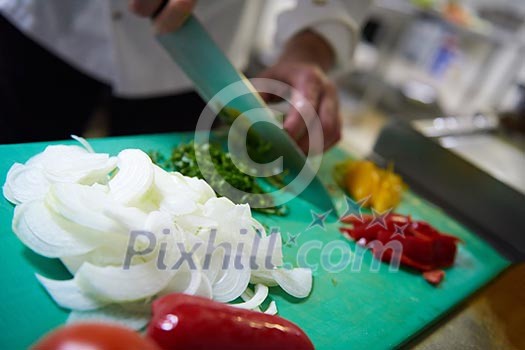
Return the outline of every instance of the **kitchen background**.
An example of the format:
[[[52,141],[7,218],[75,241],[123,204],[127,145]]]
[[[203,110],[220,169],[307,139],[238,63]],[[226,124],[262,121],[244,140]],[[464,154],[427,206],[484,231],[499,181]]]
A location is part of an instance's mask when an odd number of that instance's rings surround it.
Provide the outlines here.
[[[386,122],[393,119],[406,121],[428,136],[435,137],[442,146],[455,152],[520,192],[525,194],[525,168],[523,131],[525,127],[525,36],[525,0],[376,0],[363,27],[360,40],[355,51],[354,68],[351,72],[337,77],[346,125],[344,146],[360,157],[370,153],[379,132]],[[270,12],[281,11],[293,5],[293,0],[270,0],[269,12],[260,17],[263,25],[256,41],[259,52],[272,52],[267,49],[275,30]],[[255,54],[261,62],[269,59],[262,54]]]

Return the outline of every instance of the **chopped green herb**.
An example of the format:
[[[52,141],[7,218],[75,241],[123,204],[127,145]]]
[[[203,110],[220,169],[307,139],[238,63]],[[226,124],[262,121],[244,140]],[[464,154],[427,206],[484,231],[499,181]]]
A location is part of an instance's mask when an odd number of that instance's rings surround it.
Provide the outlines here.
[[[268,214],[282,216],[287,214],[287,208],[284,206],[275,206],[273,198],[265,193],[257,181],[258,177],[249,175],[240,170],[234,163],[231,158],[231,154],[222,150],[222,148],[213,144],[196,144],[192,142],[174,148],[169,158],[165,159],[159,152],[150,152],[150,156],[155,163],[169,171],[177,171],[186,176],[206,179],[218,194],[226,196],[236,203],[246,203],[254,207],[253,210]],[[282,186],[283,182],[282,178],[275,176],[271,180],[273,185]],[[240,195],[236,191],[231,192],[225,182],[238,190],[247,193]],[[210,159],[202,156],[205,152],[209,152]],[[260,194],[263,196],[253,197],[248,194]],[[206,159],[211,160],[211,163],[206,163]],[[197,159],[202,160],[199,165]]]

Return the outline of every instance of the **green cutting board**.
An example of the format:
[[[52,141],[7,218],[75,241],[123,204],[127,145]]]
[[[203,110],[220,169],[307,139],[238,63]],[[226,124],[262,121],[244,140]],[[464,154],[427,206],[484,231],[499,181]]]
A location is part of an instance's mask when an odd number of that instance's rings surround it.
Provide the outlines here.
[[[462,239],[455,265],[446,271],[446,279],[437,287],[431,287],[418,273],[408,270],[390,271],[388,265],[376,262],[369,251],[364,253],[339,233],[336,215],[328,219],[325,227],[316,226],[310,227],[312,222],[311,205],[299,199],[289,202],[290,213],[287,217],[255,216],[269,227],[279,227],[286,243],[283,247],[285,261],[294,266],[307,264],[315,269],[312,294],[305,300],[294,299],[277,288],[271,288],[271,298],[277,302],[280,315],[298,324],[311,338],[317,349],[384,349],[401,345],[501,272],[509,263],[476,235],[450,218],[442,211],[408,191],[397,211],[429,222],[441,230],[456,235]],[[43,334],[63,323],[67,316],[67,311],[56,306],[36,280],[35,271],[51,278],[68,279],[69,274],[58,260],[40,257],[23,246],[12,232],[11,225],[13,206],[4,199],[0,199],[0,261],[3,282],[0,291],[0,349],[24,349]],[[174,145],[191,139],[191,134],[164,134],[157,135],[101,139],[91,141],[96,151],[114,154],[125,148],[140,148],[144,150],[158,150],[167,154]],[[48,143],[0,146],[0,181],[4,182],[7,171],[14,162],[24,162],[31,156],[42,151]],[[330,172],[334,163],[348,156],[337,148],[325,155],[321,172],[322,181],[330,182]],[[306,247],[311,247],[304,260],[297,253]],[[333,267],[330,272],[325,269],[329,265]],[[295,242],[288,240],[296,236]],[[355,264],[361,260],[361,267]],[[348,261],[348,267],[341,270]]]

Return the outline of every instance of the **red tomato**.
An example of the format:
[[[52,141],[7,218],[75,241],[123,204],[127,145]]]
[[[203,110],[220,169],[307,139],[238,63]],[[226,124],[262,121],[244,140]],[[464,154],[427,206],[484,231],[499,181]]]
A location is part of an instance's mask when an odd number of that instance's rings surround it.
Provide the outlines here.
[[[96,323],[78,323],[57,329],[46,335],[35,344],[32,348],[34,350],[74,350],[78,349],[101,350],[114,350],[118,349],[135,350],[159,350],[158,346],[150,340],[142,337],[133,330],[120,326],[110,324]]]
[[[258,312],[237,308],[203,298],[181,294],[170,294],[155,300],[153,304],[153,317],[146,334],[158,343],[163,349],[191,350],[206,349],[227,349],[231,350],[242,349],[255,350],[259,349],[314,350],[313,345],[304,332],[294,324],[282,318]]]

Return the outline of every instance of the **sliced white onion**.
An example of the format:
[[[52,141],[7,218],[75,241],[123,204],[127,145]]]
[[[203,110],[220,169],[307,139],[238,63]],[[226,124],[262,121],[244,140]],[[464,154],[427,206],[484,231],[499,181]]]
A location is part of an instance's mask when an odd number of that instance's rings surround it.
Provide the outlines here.
[[[68,317],[67,322],[69,324],[81,322],[99,322],[116,324],[128,327],[135,330],[141,330],[147,325],[151,317],[151,314],[146,312],[135,311],[125,307],[125,304],[111,304],[100,309],[85,311],[79,311],[73,310]]]
[[[241,299],[245,302],[249,300],[253,297],[255,293],[249,288],[248,288],[240,295]],[[261,308],[258,306],[252,309],[254,311],[262,312]]]
[[[128,205],[138,204],[143,196],[148,192],[153,182],[154,176],[153,164],[147,154],[140,150],[136,149],[127,149],[119,153],[118,158],[118,173],[109,181],[110,193],[112,198],[120,203]]]
[[[250,271],[247,264],[243,263],[244,267],[243,269],[236,269],[232,263],[229,268],[221,271],[217,281],[213,286],[213,299],[222,302],[229,302],[240,296],[246,289],[250,280]]]
[[[192,188],[182,179],[177,176],[172,175],[163,170],[159,166],[154,166],[155,179],[154,181],[155,187],[161,197],[160,204],[161,210],[175,216],[179,216],[189,214],[195,211],[197,207],[198,200],[201,195]]]
[[[81,310],[81,311],[97,309],[102,307],[108,304],[108,302],[101,301],[89,296],[80,289],[75,279],[65,280],[55,280],[49,279],[40,275],[36,274],[36,277],[57,304],[62,307],[68,309]]]
[[[84,155],[88,153],[85,149],[79,146],[75,145],[50,145],[45,148],[44,151],[30,158],[26,163],[26,165],[35,166],[44,169],[48,166],[53,167],[54,164],[59,164],[61,160],[74,158],[78,156]]]
[[[82,137],[80,137],[76,135],[71,135],[71,139],[72,138],[78,142],[90,153],[95,153],[94,149],[92,147],[86,139]]]
[[[202,215],[192,214],[176,217],[175,220],[176,224],[189,234],[194,235],[198,235],[204,232],[209,232],[209,230],[218,226],[218,224],[216,220],[206,217]]]
[[[216,198],[215,192],[211,186],[203,180],[195,177],[190,177],[184,176],[181,174],[176,172],[171,174],[172,178],[177,179],[180,181],[183,181],[188,188],[191,189],[194,194],[195,200],[198,203],[203,204],[207,202],[210,198]]]
[[[86,262],[80,267],[75,276],[78,284],[85,292],[98,297],[103,300],[118,302],[134,301],[152,296],[161,291],[168,283],[171,279],[174,273],[170,270],[159,270],[156,266],[156,261],[155,259],[145,263],[131,266],[126,270],[121,266],[111,266],[99,267]]]
[[[101,239],[101,245],[87,254],[69,257],[63,257],[61,258],[69,270],[73,269],[74,273],[86,262],[97,266],[122,266],[127,250],[128,240],[124,237],[118,236],[110,237],[109,234],[107,239]],[[145,262],[147,259],[132,259],[131,264],[132,265]],[[136,245],[137,249],[142,249],[142,247],[137,247],[139,244]],[[142,255],[136,258],[143,258]]]
[[[255,292],[251,298],[242,303],[233,304],[229,304],[231,305],[238,308],[247,309],[254,309],[260,306],[264,301],[267,297],[269,291],[267,286],[261,284],[257,284],[255,287]]]
[[[197,207],[193,202],[183,195],[179,195],[177,196],[167,196],[163,198],[160,204],[160,210],[175,216],[179,216],[184,215],[191,213],[195,211]]]
[[[105,183],[108,179],[108,174],[117,166],[117,161],[115,157],[110,157],[106,154],[98,154],[86,153],[79,156],[75,156],[74,159],[63,159],[51,165],[47,164],[44,164],[45,174],[47,178],[54,182],[79,183],[89,185],[98,182]]]
[[[201,263],[203,267],[203,272],[209,281],[214,285],[218,279],[222,269],[225,257],[225,252],[223,248],[218,248],[211,252],[210,253],[210,257],[206,257],[207,252],[203,249],[198,252],[202,252],[202,256],[199,257]],[[204,266],[205,262],[208,266]],[[209,265],[208,263],[207,259],[209,261]]]
[[[275,302],[275,301],[272,300],[269,305],[267,309],[263,312],[266,314],[272,315],[276,315],[278,312],[277,306]]]
[[[72,275],[76,274],[76,273],[80,267],[87,259],[86,255],[77,255],[79,256],[75,256],[65,257],[67,256],[60,257],[61,262],[62,262],[67,269]]]
[[[172,218],[167,213],[159,211],[154,211],[149,213],[144,225],[144,230],[149,233],[154,235],[156,242],[156,246],[153,255],[161,260],[161,264],[170,270],[176,262],[181,258],[182,252],[178,245],[186,243],[186,236],[173,222]],[[178,271],[175,270],[172,272],[177,275]]]
[[[200,296],[205,298],[212,299],[213,294],[212,293],[212,287],[210,282],[206,276],[207,275],[201,274],[201,280],[199,286],[195,292],[191,293],[186,293],[188,294]]]
[[[177,270],[172,278],[168,283],[158,294],[160,296],[173,293],[181,293],[186,292],[189,287],[193,284],[192,289],[197,290],[200,283],[200,276],[199,272],[194,272],[193,274],[186,264],[183,265]]]
[[[25,165],[36,167],[42,169],[45,176],[52,182],[79,183],[88,184],[92,184],[99,181],[106,182],[108,173],[116,167],[117,159],[106,154],[100,153],[90,153],[85,149],[78,146],[53,145],[47,147],[42,153],[30,159]]]
[[[164,237],[171,236],[175,242],[184,242],[185,235],[176,227],[171,216],[164,212],[158,211],[153,211],[148,214],[143,226],[146,231],[151,232],[160,237]]]
[[[44,198],[48,191],[50,184],[41,169],[33,166],[24,165],[19,163],[15,163],[8,172],[5,183],[3,187],[3,196],[13,204],[19,204],[35,200],[40,200]]]
[[[276,286],[278,285],[274,278],[272,274],[272,270],[257,269],[252,271],[251,280],[250,278],[250,283],[255,284],[262,284],[266,285],[270,287]]]
[[[17,236],[25,245],[38,254],[51,258],[58,257],[81,255],[90,252],[99,245],[93,241],[80,239],[62,228],[57,223],[54,219],[52,214],[42,201],[32,201],[16,206],[12,226],[13,230]]]
[[[276,269],[272,271],[272,275],[275,280],[284,291],[293,296],[297,298],[303,298],[307,297],[310,293],[312,288],[312,271],[307,268],[295,268],[290,270],[284,269]]]
[[[276,232],[264,237],[260,238],[259,241],[256,258],[255,260],[257,265],[258,265],[259,269],[268,269],[273,267],[282,266],[283,262],[282,247],[282,241],[280,233]],[[268,264],[273,266],[267,266]]]
[[[133,230],[140,230],[144,228],[148,215],[141,210],[137,208],[133,207],[128,207],[121,205],[118,203],[111,202],[104,206],[103,213],[109,218],[115,221],[122,223],[126,228],[129,232]]]
[[[37,278],[59,305],[73,310],[69,321],[94,319],[122,322],[139,329],[148,322],[150,301],[161,295],[176,292],[198,295],[222,302],[229,302],[240,297],[245,301],[234,306],[260,311],[260,306],[268,295],[268,286],[280,285],[287,293],[300,298],[308,296],[312,286],[311,271],[306,269],[283,270],[267,266],[267,257],[274,266],[282,266],[282,241],[279,233],[268,236],[261,224],[253,218],[249,205],[237,205],[227,198],[217,198],[212,188],[203,180],[186,177],[178,173],[169,173],[154,165],[145,153],[136,149],[124,150],[116,157],[95,152],[85,139],[74,137],[83,147],[59,145],[49,147],[23,164],[15,164],[10,170],[3,188],[4,196],[16,205],[12,228],[23,243],[41,255],[59,258],[75,277],[70,281],[55,281],[39,276]],[[134,257],[128,269],[121,268],[132,236],[131,232],[136,230],[147,231],[151,236],[137,238],[134,249],[144,248],[155,240],[154,250],[147,255]],[[194,254],[191,268],[186,262],[176,269],[172,269],[182,257],[183,249]],[[230,246],[227,266],[223,267],[225,251],[220,245]],[[254,252],[258,268],[252,271],[249,260]],[[273,301],[265,312],[272,314],[278,312]],[[236,255],[240,255],[242,266],[235,266]],[[209,251],[212,255],[209,266],[205,265]],[[250,282],[256,284],[255,292],[247,287]],[[213,232],[216,238],[211,242],[210,237]]]
[[[182,293],[186,294],[193,295],[198,291],[202,282],[203,276],[202,271],[199,269],[190,269],[190,279],[189,283],[186,287],[182,292]]]
[[[148,298],[147,299],[130,302],[122,303],[118,304],[120,307],[126,311],[136,313],[146,314],[150,314],[152,312],[151,305],[151,300],[152,299]]]
[[[95,230],[112,233],[125,231],[123,225],[117,221],[113,220],[104,214],[104,210],[111,202],[107,194],[98,187],[67,183],[56,183],[51,186],[45,203],[56,213],[79,225]]]

